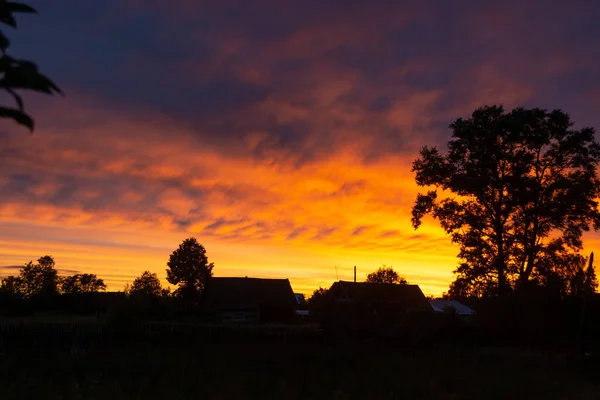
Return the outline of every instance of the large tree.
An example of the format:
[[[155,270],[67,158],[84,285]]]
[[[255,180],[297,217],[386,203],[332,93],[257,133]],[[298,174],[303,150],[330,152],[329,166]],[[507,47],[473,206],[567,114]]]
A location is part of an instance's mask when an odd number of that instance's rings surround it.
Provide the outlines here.
[[[60,282],[61,292],[65,294],[90,293],[95,293],[106,290],[106,286],[103,280],[99,278],[94,274],[76,274],[74,275],[68,276],[61,278]]]
[[[193,237],[185,239],[171,255],[167,264],[167,281],[171,284],[180,286],[175,293],[186,299],[191,300],[197,296],[204,288],[208,280],[212,275],[214,264],[209,262],[206,253],[206,249],[198,242],[196,238]]]
[[[51,95],[55,93],[63,94],[60,89],[48,78],[44,75],[40,73],[37,65],[31,61],[16,59],[8,55],[7,52],[10,46],[10,41],[3,31],[0,30],[0,88],[7,92],[15,101],[15,107],[8,107],[0,106],[0,118],[9,118],[27,127],[33,132],[34,126],[34,121],[32,117],[25,113],[23,100],[16,90],[28,90]],[[16,29],[17,25],[15,13],[38,13],[35,9],[25,4],[3,0],[0,0],[0,22]]]
[[[474,111],[469,119],[459,118],[451,124],[452,137],[448,144],[448,150],[444,155],[435,147],[424,147],[413,164],[417,185],[434,189],[418,195],[412,211],[414,228],[418,228],[427,214],[433,216],[459,247],[460,262],[452,289],[468,295],[482,296],[497,293],[504,294],[513,287],[540,280],[548,271],[547,260],[559,260],[564,254],[577,255],[582,249],[582,233],[592,227],[597,230],[600,225],[600,214],[596,200],[600,195],[600,183],[596,175],[596,168],[600,160],[600,146],[595,140],[593,128],[574,129],[569,115],[559,110],[528,109],[520,108],[507,112],[500,106],[485,106]],[[563,261],[553,263],[552,268],[565,272],[570,264],[563,256]]]
[[[59,279],[55,264],[53,257],[47,255],[39,258],[37,263],[35,264],[31,261],[22,268],[20,272],[19,278],[21,282],[24,297],[43,296],[54,295],[58,293],[58,289]]]
[[[384,283],[403,284],[407,284],[406,279],[402,277],[391,267],[386,267],[385,265],[373,272],[368,274],[366,280],[367,283]]]

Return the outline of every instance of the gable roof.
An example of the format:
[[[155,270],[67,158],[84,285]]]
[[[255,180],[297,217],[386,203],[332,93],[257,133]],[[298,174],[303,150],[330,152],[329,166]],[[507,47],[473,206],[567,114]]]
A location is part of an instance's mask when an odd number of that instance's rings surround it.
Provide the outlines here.
[[[340,281],[334,283],[330,289],[332,293],[338,293],[338,298],[345,298],[354,302],[378,302],[394,304],[405,309],[417,309],[432,310],[431,306],[418,285],[378,283],[354,282]]]
[[[294,307],[296,304],[296,299],[288,279],[272,279],[233,277],[212,277],[207,284],[204,294],[204,303],[207,308],[229,308],[255,306],[264,307]]]

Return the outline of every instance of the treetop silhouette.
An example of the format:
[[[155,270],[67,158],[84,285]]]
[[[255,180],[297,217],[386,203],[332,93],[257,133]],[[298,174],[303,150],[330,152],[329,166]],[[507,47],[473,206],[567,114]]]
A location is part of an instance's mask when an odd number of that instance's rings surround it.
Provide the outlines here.
[[[392,267],[388,267],[384,266],[379,268],[375,271],[367,275],[366,281],[364,282],[371,283],[384,283],[403,284],[407,284],[406,278],[401,277]]]
[[[214,264],[209,262],[206,253],[206,249],[193,236],[184,240],[174,252],[170,256],[167,266],[167,281],[171,284],[180,286],[174,294],[190,301],[199,295],[212,275]]]
[[[582,234],[591,228],[598,229],[600,222],[597,200],[600,196],[600,182],[595,174],[600,158],[600,146],[595,140],[593,128],[574,129],[569,115],[560,110],[549,111],[536,108],[532,109],[518,108],[506,113],[502,106],[487,106],[477,109],[469,119],[459,118],[450,125],[453,132],[447,151],[444,155],[435,147],[423,147],[413,165],[418,186],[433,188],[425,194],[419,194],[412,210],[412,223],[416,230],[426,215],[432,215],[460,248],[458,256],[460,260],[451,292],[478,297],[490,293],[502,294],[519,285],[544,282],[552,271],[555,276],[572,275],[570,270],[579,271],[573,266],[582,262],[576,257],[582,249]]]

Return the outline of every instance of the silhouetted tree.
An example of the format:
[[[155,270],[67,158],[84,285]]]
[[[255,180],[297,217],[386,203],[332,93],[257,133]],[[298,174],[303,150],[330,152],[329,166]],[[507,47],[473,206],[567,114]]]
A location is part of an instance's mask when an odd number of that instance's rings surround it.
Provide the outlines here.
[[[192,237],[184,240],[178,249],[171,254],[168,262],[167,277],[168,282],[179,287],[176,291],[177,295],[185,299],[190,300],[194,299],[204,288],[207,281],[212,275],[212,271],[214,267],[214,263],[209,263],[205,248],[194,238]]]
[[[62,293],[66,294],[89,293],[94,293],[106,290],[106,286],[103,280],[99,278],[94,274],[76,274],[62,278],[60,284]]]
[[[328,289],[320,287],[314,291],[311,296],[307,301],[308,308],[315,318],[319,318],[326,304],[327,299]]]
[[[152,273],[149,271],[144,271],[141,276],[138,277],[134,280],[132,285],[127,287],[126,293],[130,295],[141,295],[151,297],[157,297],[161,296],[165,293],[160,281],[156,273]]]
[[[569,115],[559,110],[551,111],[519,108],[507,113],[499,106],[486,106],[475,111],[469,119],[459,118],[449,126],[453,131],[446,155],[441,154],[437,148],[424,147],[413,164],[417,185],[435,188],[426,194],[419,194],[412,211],[412,222],[415,229],[419,227],[425,215],[432,215],[460,248],[458,256],[461,261],[456,271],[457,277],[451,288],[451,292],[477,297],[497,293],[503,294],[520,283],[524,285],[544,274],[543,261],[550,254],[578,253],[582,248],[582,233],[592,226],[596,229],[600,226],[600,215],[596,200],[600,195],[600,182],[596,176],[596,168],[600,159],[600,147],[596,141],[593,127],[574,131]],[[438,199],[438,189],[449,197]],[[556,264],[553,268],[565,268],[565,264]]]
[[[24,286],[21,277],[9,276],[4,278],[0,282],[0,292],[7,295],[15,296],[19,297],[24,296]]]
[[[25,297],[54,295],[58,293],[58,286],[59,280],[54,259],[50,256],[44,256],[39,259],[37,264],[35,264],[31,261],[21,269],[19,277],[22,282],[23,293]]]
[[[406,278],[401,277],[392,267],[388,267],[384,266],[367,275],[366,282],[369,283],[384,283],[403,284],[407,284]]]
[[[595,273],[592,263],[588,264],[588,260],[592,261],[593,257],[593,252],[591,258],[587,259],[579,254],[565,253],[552,253],[540,258],[538,269],[541,271],[533,275],[533,282],[546,287],[564,296],[570,296],[581,297],[587,293],[593,293],[598,285],[597,279]]]
[[[15,90],[25,89],[48,94],[63,93],[51,80],[44,75],[40,73],[36,64],[30,61],[16,59],[8,55],[7,51],[10,46],[10,42],[4,32],[0,31],[0,50],[2,55],[0,57],[0,89],[4,89],[15,101],[17,108],[0,107],[0,117],[13,119],[18,123],[27,127],[33,132],[34,126],[34,121],[29,115],[24,112],[24,105],[21,97]],[[25,4],[0,0],[0,23],[3,23],[13,28],[17,27],[15,16],[16,13],[38,13],[35,9]]]

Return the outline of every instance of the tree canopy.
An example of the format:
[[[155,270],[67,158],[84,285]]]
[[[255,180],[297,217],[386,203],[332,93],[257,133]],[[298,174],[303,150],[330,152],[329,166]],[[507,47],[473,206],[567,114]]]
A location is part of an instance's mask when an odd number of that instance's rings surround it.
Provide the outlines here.
[[[103,280],[99,278],[94,274],[77,274],[61,278],[60,282],[61,292],[65,294],[94,293],[106,290],[106,286]]]
[[[503,294],[512,288],[532,283],[545,284],[551,279],[572,279],[582,263],[582,234],[591,228],[598,229],[600,222],[597,200],[600,196],[600,182],[595,174],[600,157],[600,145],[596,142],[594,129],[589,127],[576,130],[568,114],[558,110],[517,108],[507,113],[502,106],[485,106],[474,111],[469,119],[459,118],[451,124],[452,134],[447,153],[443,154],[435,147],[423,147],[413,165],[417,185],[434,189],[418,195],[412,213],[413,227],[418,228],[426,215],[432,215],[459,247],[459,265],[450,291],[477,297],[492,294]]]
[[[318,317],[320,316],[322,312],[326,305],[327,299],[328,289],[320,287],[314,291],[311,296],[307,301],[307,305],[312,314]]]
[[[384,283],[403,284],[407,284],[406,278],[401,277],[392,267],[388,267],[384,266],[371,273],[368,274],[366,280],[367,283]]]
[[[30,61],[17,59],[10,56],[7,53],[11,43],[7,36],[0,29],[0,88],[6,91],[15,101],[16,108],[0,106],[0,118],[9,118],[27,127],[33,132],[34,126],[34,119],[24,111],[24,104],[21,97],[15,90],[28,90],[51,95],[63,92],[49,78],[39,72],[38,66],[34,63]],[[25,4],[3,0],[0,0],[0,22],[13,28],[17,29],[17,22],[15,16],[18,13],[38,13],[35,9]]]
[[[141,275],[134,280],[132,285],[127,288],[127,293],[131,295],[139,295],[151,297],[158,297],[166,293],[164,288],[163,290],[160,280],[156,274],[149,271],[144,271]]]
[[[36,296],[43,296],[54,295],[58,293],[58,289],[59,279],[54,260],[51,256],[45,256],[38,259],[38,263],[28,262],[20,271],[19,276],[9,276],[3,279],[0,286],[3,292],[20,297],[29,298]]]
[[[171,284],[180,286],[175,293],[178,295],[189,300],[197,296],[204,288],[208,280],[212,275],[214,264],[209,262],[206,253],[206,249],[198,242],[196,238],[192,237],[184,240],[174,252],[170,256],[167,266],[167,281]]]

